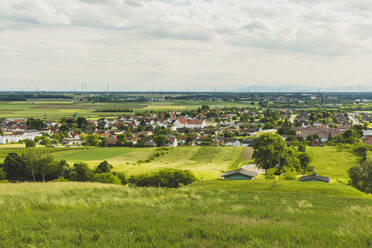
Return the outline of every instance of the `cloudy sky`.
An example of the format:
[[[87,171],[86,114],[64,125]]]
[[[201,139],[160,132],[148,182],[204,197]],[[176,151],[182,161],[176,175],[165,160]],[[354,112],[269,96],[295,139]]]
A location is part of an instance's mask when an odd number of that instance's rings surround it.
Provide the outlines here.
[[[109,82],[111,90],[195,90],[236,89],[253,85],[298,85],[320,87],[330,87],[356,85],[372,86],[372,0],[164,0],[0,0],[0,90],[19,89],[44,90],[68,90],[81,89],[81,82],[86,82],[88,90],[104,90]]]

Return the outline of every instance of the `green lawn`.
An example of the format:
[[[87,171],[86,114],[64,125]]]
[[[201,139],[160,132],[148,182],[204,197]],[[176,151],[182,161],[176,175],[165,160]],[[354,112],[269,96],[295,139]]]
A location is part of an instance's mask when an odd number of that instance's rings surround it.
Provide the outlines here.
[[[328,176],[334,179],[348,179],[348,175],[347,170],[350,168],[359,164],[361,158],[357,156],[349,149],[343,149],[338,152],[336,147],[328,146],[323,147],[307,147],[307,151],[313,159],[311,165],[316,168],[316,173],[322,175]]]
[[[224,170],[231,169],[235,161],[241,157],[243,148],[229,147],[178,147],[170,149],[162,155],[149,162],[143,163],[136,163],[141,160],[144,161],[153,154],[159,152],[159,148],[124,148],[117,147],[115,148],[94,148],[85,150],[73,151],[66,151],[54,153],[56,159],[62,159],[68,161],[70,164],[81,161],[86,162],[93,167],[98,165],[101,161],[106,160],[113,165],[116,171],[122,171],[129,175],[144,173],[167,167],[192,170],[198,178],[216,179]]]
[[[350,187],[339,184],[311,183],[255,180],[253,181],[208,181],[196,183],[179,189],[153,188],[140,188],[89,183],[42,183],[0,184],[0,247],[336,247],[370,247],[372,243],[372,198]]]

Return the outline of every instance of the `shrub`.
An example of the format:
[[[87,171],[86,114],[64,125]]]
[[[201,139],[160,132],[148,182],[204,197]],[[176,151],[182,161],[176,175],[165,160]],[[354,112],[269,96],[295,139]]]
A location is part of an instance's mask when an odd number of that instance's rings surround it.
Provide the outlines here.
[[[182,185],[187,185],[192,183],[196,181],[196,178],[192,172],[188,170],[181,170],[177,169],[167,168],[168,169],[163,169],[157,172],[152,173],[148,174],[142,174],[135,176],[129,177],[129,183],[133,185],[140,186],[166,187],[176,188]]]
[[[127,181],[124,173],[120,172],[113,172],[112,174],[118,177],[121,182],[122,185],[126,185],[127,183]]]
[[[265,178],[265,179],[270,180],[277,178],[275,176],[276,170],[275,168],[271,168],[267,170],[266,169]]]
[[[362,157],[362,160],[366,160],[368,148],[366,145],[362,144],[355,146],[355,148],[353,150],[354,153],[359,156]]]
[[[113,166],[106,161],[104,161],[100,163],[97,167],[95,171],[95,173],[106,173],[110,172],[113,167]]]
[[[54,182],[70,182],[70,180],[63,178],[65,177],[60,177],[51,181]]]
[[[35,147],[36,145],[35,141],[30,139],[27,139],[23,142],[25,143],[25,147]]]
[[[363,164],[350,168],[348,172],[351,179],[350,182],[351,185],[359,190],[360,190],[367,193],[372,193],[372,161],[367,161],[369,162],[364,162]]]
[[[5,179],[4,180],[0,180],[0,183],[9,183],[9,181]]]
[[[296,180],[297,178],[297,174],[295,169],[290,167],[286,167],[286,166],[281,169],[282,174],[281,172],[281,178],[287,180]]]
[[[111,173],[99,173],[94,175],[94,181],[102,183],[113,184],[118,184],[118,185],[122,184],[120,179],[116,176]]]

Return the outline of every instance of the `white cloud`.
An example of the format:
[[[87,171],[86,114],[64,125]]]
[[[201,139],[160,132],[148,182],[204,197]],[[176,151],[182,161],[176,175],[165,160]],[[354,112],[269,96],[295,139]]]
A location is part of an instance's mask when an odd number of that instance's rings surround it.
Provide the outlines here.
[[[370,55],[372,47],[372,0],[332,0],[326,1],[312,0],[113,0],[1,0],[0,5],[0,55],[0,84],[10,80],[19,85],[48,82],[53,80],[66,85],[72,85],[71,81],[88,78],[97,89],[103,79],[116,82],[118,89],[126,89],[128,83],[134,82],[145,88],[155,88],[159,85],[184,88],[175,84],[180,83],[199,87],[201,83],[221,87],[230,82],[251,83],[267,82],[278,83],[307,83],[313,81],[335,85],[353,79],[368,83],[371,78],[364,70],[365,63],[371,63]],[[311,71],[298,68],[301,63],[301,68],[316,68]],[[336,75],[329,76],[330,71]]]

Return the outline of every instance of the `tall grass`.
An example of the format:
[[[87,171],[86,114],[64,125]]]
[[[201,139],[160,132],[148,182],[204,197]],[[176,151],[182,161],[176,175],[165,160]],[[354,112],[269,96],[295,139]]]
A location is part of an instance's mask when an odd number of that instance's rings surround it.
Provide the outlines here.
[[[198,183],[178,189],[152,188],[137,188],[87,183],[48,183],[10,184],[0,185],[0,247],[274,247],[368,247],[372,241],[372,198],[348,186],[319,183],[307,183],[257,180],[248,182],[211,181]]]

